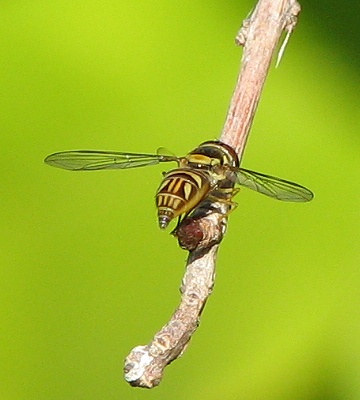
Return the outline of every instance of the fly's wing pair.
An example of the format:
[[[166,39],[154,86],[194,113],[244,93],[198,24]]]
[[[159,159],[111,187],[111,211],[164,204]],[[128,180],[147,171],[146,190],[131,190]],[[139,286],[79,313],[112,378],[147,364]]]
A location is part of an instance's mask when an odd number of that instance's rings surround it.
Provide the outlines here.
[[[161,154],[163,149],[159,149],[158,154],[152,154],[130,153],[102,151],[83,150],[62,152],[51,154],[45,160],[46,164],[59,168],[76,171],[86,171],[112,169],[126,169],[154,165],[164,162],[169,162],[174,161],[178,163],[180,159],[173,155],[167,155]],[[268,196],[282,201],[297,202],[305,202],[310,201],[313,197],[313,193],[308,189],[295,183],[271,176],[241,168],[236,171],[236,182],[243,186]]]
[[[162,162],[178,161],[177,157],[171,155],[130,153],[103,151],[81,150],[75,151],[66,151],[52,154],[45,158],[46,163],[54,167],[75,171],[86,171],[112,169],[126,169],[154,165],[158,164]]]

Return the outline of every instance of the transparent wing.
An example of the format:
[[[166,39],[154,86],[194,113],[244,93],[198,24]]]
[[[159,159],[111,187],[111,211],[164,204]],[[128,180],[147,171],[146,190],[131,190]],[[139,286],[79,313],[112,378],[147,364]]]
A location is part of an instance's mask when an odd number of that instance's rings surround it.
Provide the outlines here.
[[[178,161],[178,158],[174,156],[131,153],[104,151],[80,150],[75,151],[68,151],[55,153],[50,155],[45,158],[45,163],[55,167],[69,170],[78,171],[100,170],[107,169],[125,169],[153,165],[163,162]]]
[[[295,183],[271,176],[241,168],[237,174],[238,182],[241,185],[263,194],[283,201],[296,202],[306,202],[311,200],[314,195],[309,189]]]

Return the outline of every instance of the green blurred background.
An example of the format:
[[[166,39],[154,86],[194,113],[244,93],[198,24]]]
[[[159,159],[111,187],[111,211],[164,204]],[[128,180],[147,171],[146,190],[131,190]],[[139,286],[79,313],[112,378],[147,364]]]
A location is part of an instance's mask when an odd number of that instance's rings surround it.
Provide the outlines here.
[[[165,166],[126,171],[75,173],[54,169],[43,164],[44,156],[56,151],[85,148],[154,153],[160,145],[181,156],[202,141],[219,137],[238,72],[241,50],[234,45],[234,35],[254,3],[250,1],[166,1],[2,0],[0,7],[1,116],[0,259],[0,398],[5,400],[132,399],[330,400],[360,399],[360,310],[359,241],[360,57],[359,2],[303,1],[300,22],[291,39],[280,67],[270,72],[243,161],[244,167],[295,181],[311,188],[317,197],[310,204],[285,204],[243,189],[237,199],[239,207],[231,216],[229,228],[218,258],[216,287],[205,309],[200,326],[184,356],[167,368],[162,384],[151,392],[130,387],[122,378],[123,360],[133,346],[147,343],[177,307],[186,253],[178,248],[175,238],[157,228],[154,194]]]

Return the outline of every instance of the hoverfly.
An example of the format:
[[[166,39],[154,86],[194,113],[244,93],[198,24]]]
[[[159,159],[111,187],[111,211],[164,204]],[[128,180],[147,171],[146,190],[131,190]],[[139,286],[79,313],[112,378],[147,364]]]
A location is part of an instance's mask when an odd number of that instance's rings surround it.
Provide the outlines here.
[[[218,141],[208,141],[203,143],[183,157],[177,157],[173,155],[149,154],[85,150],[69,151],[54,153],[45,158],[45,162],[51,166],[74,171],[87,171],[109,169],[126,169],[154,165],[165,162],[177,162],[177,168],[171,170],[163,175],[163,179],[156,193],[156,203],[158,211],[158,221],[161,229],[166,228],[175,217],[186,217],[205,200],[222,201],[231,206],[235,204],[231,202],[232,197],[239,191],[233,185],[238,184],[278,200],[293,202],[307,202],[313,198],[313,194],[309,189],[292,182],[239,167],[239,160],[237,154],[230,146]]]

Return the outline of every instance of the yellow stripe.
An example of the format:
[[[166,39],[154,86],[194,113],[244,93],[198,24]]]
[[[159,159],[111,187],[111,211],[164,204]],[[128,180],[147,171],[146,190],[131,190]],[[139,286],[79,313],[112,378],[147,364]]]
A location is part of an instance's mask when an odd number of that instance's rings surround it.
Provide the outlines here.
[[[189,199],[192,192],[192,187],[190,183],[189,182],[185,182],[184,185],[184,192],[185,200],[188,200]]]

